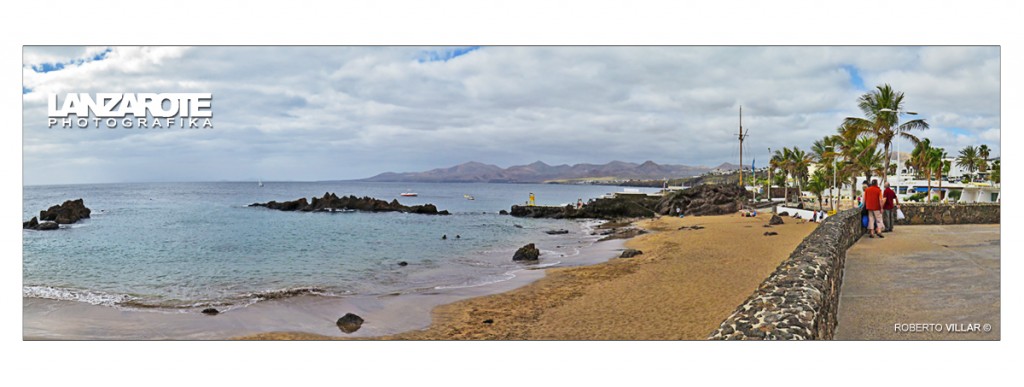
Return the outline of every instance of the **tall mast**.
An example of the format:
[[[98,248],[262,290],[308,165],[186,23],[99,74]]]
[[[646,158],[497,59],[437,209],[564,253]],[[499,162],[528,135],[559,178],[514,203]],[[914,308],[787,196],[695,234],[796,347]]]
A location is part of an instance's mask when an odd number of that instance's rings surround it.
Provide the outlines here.
[[[744,186],[743,181],[743,175],[742,171],[744,167],[743,162],[743,142],[746,137],[746,133],[744,133],[742,125],[742,106],[740,106],[739,111],[739,130],[738,137],[740,145],[740,149],[739,156],[740,154],[739,165],[739,182],[740,186]]]

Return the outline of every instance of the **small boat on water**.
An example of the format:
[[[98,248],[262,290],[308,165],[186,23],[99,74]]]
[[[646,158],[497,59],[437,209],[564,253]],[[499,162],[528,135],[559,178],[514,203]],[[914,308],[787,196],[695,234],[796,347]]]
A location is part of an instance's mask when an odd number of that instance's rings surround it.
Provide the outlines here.
[[[464,194],[464,198],[468,200],[475,200],[475,199],[472,195],[466,194]]]
[[[264,184],[263,184],[261,179],[258,179],[258,188],[260,188],[264,187]]]
[[[400,196],[405,197],[417,197],[418,195],[418,193],[410,192],[404,192],[400,194]]]

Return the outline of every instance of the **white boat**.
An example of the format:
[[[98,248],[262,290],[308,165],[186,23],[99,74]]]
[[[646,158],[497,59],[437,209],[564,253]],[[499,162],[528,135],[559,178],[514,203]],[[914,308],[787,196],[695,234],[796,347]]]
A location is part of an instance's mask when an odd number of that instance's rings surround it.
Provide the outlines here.
[[[475,199],[472,195],[466,194],[464,194],[464,198],[468,200],[475,200]]]
[[[264,186],[264,185],[261,180],[262,179],[258,179],[258,187],[261,188]]]
[[[414,197],[418,196],[418,193],[410,192],[404,192],[400,194],[400,196],[407,197]]]

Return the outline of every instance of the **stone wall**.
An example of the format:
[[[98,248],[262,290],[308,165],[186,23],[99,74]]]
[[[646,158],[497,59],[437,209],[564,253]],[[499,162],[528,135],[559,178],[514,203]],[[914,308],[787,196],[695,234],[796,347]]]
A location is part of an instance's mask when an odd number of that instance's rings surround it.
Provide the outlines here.
[[[793,340],[831,339],[835,331],[837,309],[847,249],[861,237],[860,210],[855,209],[844,211],[828,218],[799,245],[794,251],[759,287],[751,296],[710,335],[708,339],[725,340]]]
[[[800,244],[794,251],[759,287],[751,296],[710,335],[708,339],[723,340],[769,340],[832,339],[835,330],[837,310],[847,249],[862,236],[860,209],[842,211],[827,219]],[[907,218],[897,223],[907,225],[936,224],[985,224],[1000,223],[1000,206],[996,204],[903,204],[902,208]]]
[[[899,225],[946,224],[993,224],[1000,223],[1000,205],[989,203],[955,204],[929,204],[905,203],[900,206],[906,218],[895,223]]]

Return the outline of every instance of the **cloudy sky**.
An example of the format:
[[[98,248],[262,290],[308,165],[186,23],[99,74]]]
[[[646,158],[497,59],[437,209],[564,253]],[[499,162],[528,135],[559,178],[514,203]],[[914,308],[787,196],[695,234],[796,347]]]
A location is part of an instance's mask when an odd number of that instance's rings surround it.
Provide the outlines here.
[[[387,171],[418,171],[475,161],[506,167],[541,160],[550,164],[603,163],[614,160],[714,166],[723,162],[737,162],[737,109],[743,105],[744,127],[750,130],[744,160],[768,161],[768,147],[798,146],[806,150],[814,140],[833,133],[844,117],[861,115],[856,106],[857,96],[885,82],[906,93],[905,105],[933,126],[920,134],[952,154],[966,145],[986,144],[1000,156],[1000,50],[996,47],[27,47],[23,52],[24,182],[29,185],[96,182],[356,179]],[[46,96],[75,92],[213,92],[214,129],[47,129]]]

